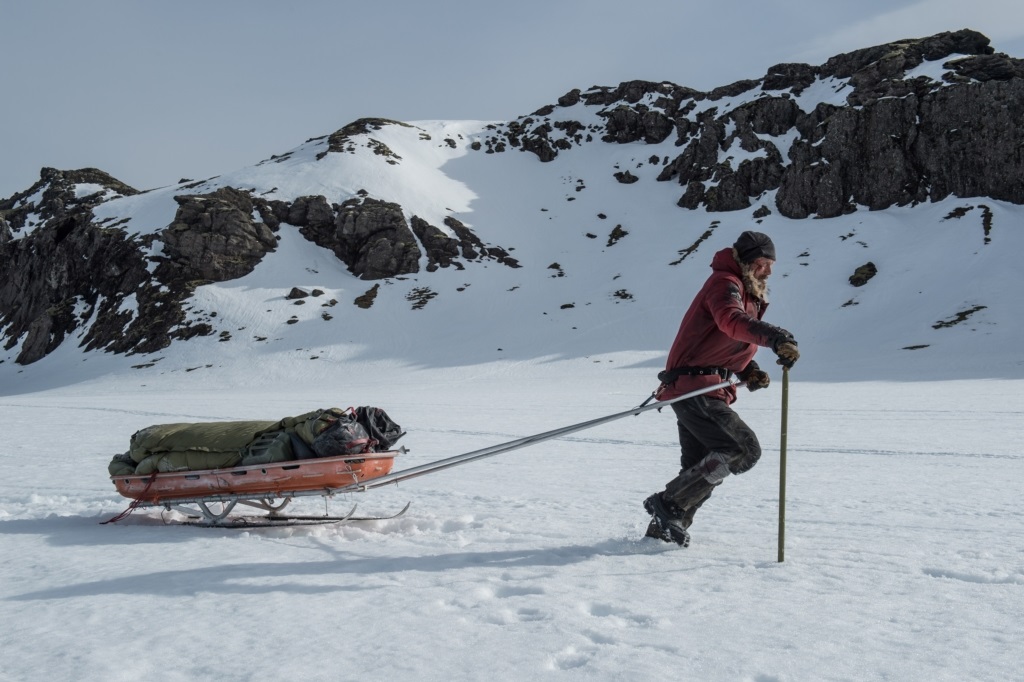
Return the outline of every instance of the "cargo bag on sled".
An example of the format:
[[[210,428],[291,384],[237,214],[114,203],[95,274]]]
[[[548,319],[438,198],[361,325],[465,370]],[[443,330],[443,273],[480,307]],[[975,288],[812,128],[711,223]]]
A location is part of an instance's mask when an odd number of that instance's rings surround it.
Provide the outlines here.
[[[403,433],[381,408],[361,407],[353,409],[329,408],[275,421],[249,421],[163,424],[146,427],[132,435],[129,449],[126,453],[115,456],[108,467],[110,476],[146,475],[156,472],[215,469],[243,465],[253,465],[312,458],[388,450]]]

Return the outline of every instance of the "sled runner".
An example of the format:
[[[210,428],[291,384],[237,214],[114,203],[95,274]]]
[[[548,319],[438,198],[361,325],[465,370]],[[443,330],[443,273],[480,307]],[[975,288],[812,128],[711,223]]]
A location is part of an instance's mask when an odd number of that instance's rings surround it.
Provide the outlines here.
[[[406,452],[403,448],[398,450],[279,462],[267,464],[113,477],[112,481],[120,494],[134,501],[125,514],[138,508],[161,507],[168,511],[174,510],[199,519],[197,525],[240,526],[327,523],[374,520],[399,517],[408,509],[408,505],[396,515],[384,517],[355,516],[355,507],[342,516],[293,516],[280,513],[294,498],[310,496],[333,497],[337,492],[359,490],[363,482],[386,475],[392,470],[395,456]],[[230,516],[238,504],[268,512],[264,517]]]

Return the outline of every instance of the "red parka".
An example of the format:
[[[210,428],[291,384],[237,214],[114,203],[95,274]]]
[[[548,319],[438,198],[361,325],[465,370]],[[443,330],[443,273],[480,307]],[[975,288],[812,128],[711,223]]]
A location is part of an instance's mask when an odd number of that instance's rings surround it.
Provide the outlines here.
[[[768,304],[747,292],[740,267],[730,247],[716,252],[711,265],[713,272],[691,304],[682,321],[668,356],[666,369],[685,367],[716,367],[738,372],[745,370],[752,361],[758,346],[773,347],[780,340],[792,337],[786,330],[761,321]],[[670,385],[665,385],[657,396],[659,400],[668,400],[694,390],[720,383],[724,380],[719,374],[681,375]],[[732,403],[736,398],[736,388],[731,386],[705,395]]]

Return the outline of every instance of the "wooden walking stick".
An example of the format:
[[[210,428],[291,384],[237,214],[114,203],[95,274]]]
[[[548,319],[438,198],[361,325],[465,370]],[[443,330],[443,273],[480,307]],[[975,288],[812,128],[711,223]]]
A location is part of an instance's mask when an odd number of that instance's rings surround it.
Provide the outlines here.
[[[778,562],[784,562],[785,516],[786,474],[787,439],[788,404],[789,380],[789,367],[783,367],[781,425],[780,448],[780,477],[779,510],[778,553]]]

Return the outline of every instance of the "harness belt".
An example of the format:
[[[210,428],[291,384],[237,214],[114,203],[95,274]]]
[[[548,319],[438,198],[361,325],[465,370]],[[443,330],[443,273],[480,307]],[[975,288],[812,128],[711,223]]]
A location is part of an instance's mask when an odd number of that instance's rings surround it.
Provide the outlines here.
[[[681,376],[708,375],[718,375],[724,380],[728,380],[732,371],[725,368],[715,367],[677,367],[662,371],[658,375],[659,381],[666,385],[671,385]]]

